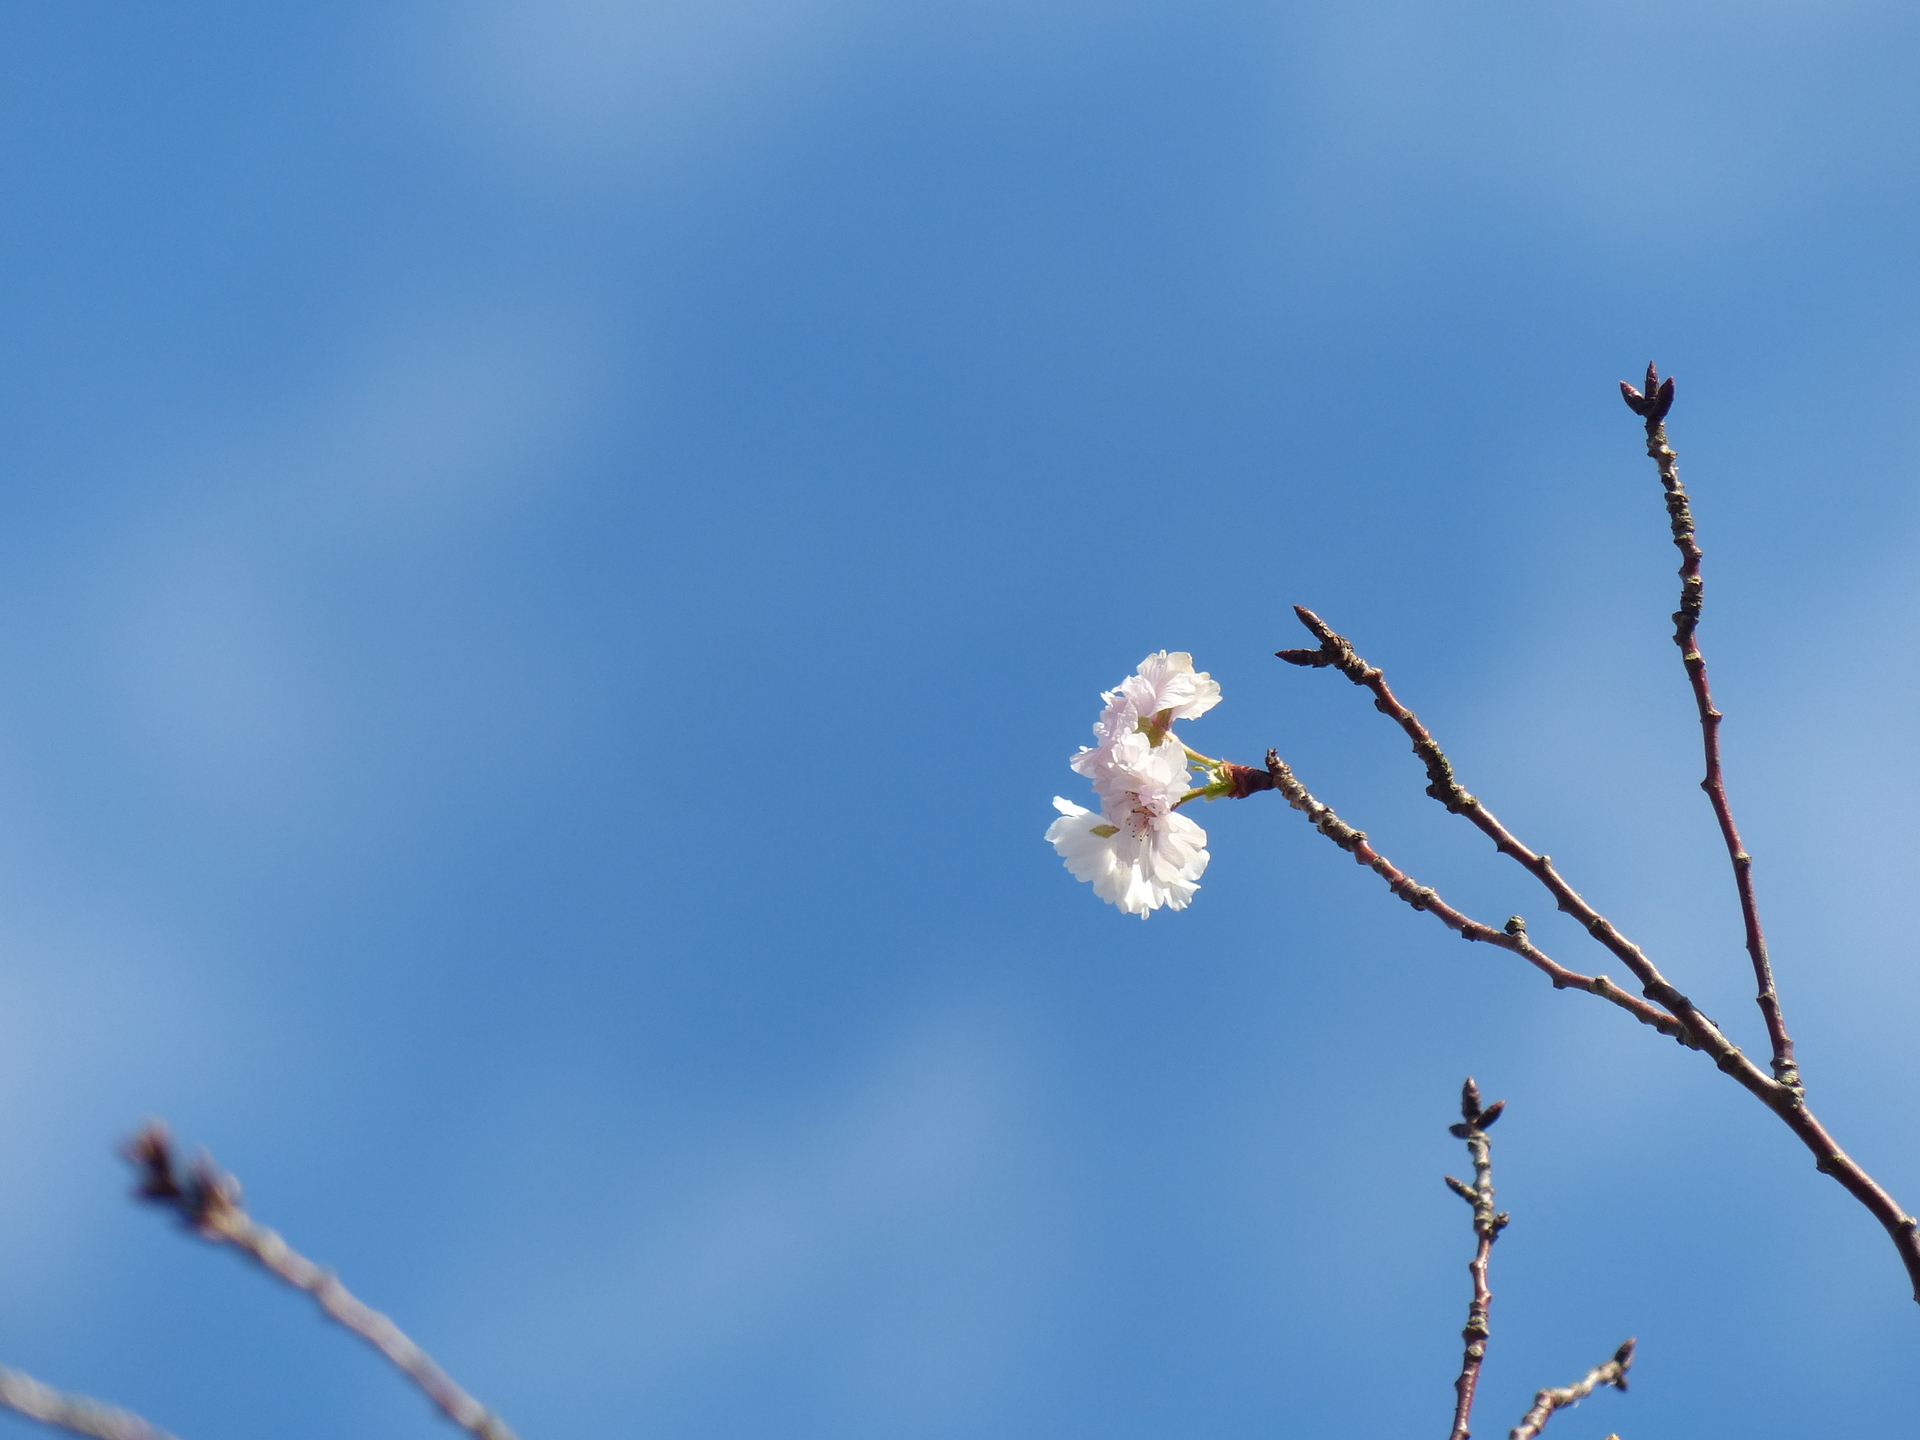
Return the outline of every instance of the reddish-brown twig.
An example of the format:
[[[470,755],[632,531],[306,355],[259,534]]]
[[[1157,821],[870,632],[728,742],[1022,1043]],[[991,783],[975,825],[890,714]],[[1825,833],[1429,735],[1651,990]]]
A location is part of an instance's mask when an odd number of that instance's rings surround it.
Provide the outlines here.
[[[162,1123],[150,1122],[126,1147],[126,1156],[141,1174],[137,1196],[174,1209],[190,1229],[209,1242],[229,1245],[284,1282],[311,1295],[324,1313],[380,1352],[457,1425],[483,1440],[517,1440],[506,1424],[466,1392],[386,1316],[370,1308],[347,1291],[332,1272],[292,1250],[277,1233],[257,1223],[245,1212],[237,1180],[220,1170],[204,1155],[189,1169],[176,1168],[170,1135]]]
[[[1579,1381],[1568,1387],[1543,1389],[1537,1392],[1533,1406],[1510,1433],[1509,1440],[1533,1440],[1556,1410],[1578,1403],[1598,1387],[1611,1386],[1623,1392],[1628,1389],[1627,1374],[1632,1362],[1635,1340],[1629,1337],[1608,1361],[1592,1369]]]
[[[1593,938],[1625,962],[1641,983],[1643,994],[1680,1023],[1677,1038],[1711,1057],[1717,1067],[1770,1108],[1814,1155],[1818,1170],[1833,1177],[1881,1223],[1893,1242],[1920,1303],[1920,1223],[1843,1150],[1808,1109],[1800,1086],[1780,1083],[1748,1058],[1688,997],[1671,984],[1645,954],[1569,885],[1547,857],[1526,847],[1478,799],[1459,785],[1450,763],[1426,727],[1393,693],[1380,670],[1360,658],[1349,643],[1309,609],[1294,607],[1302,623],[1322,642],[1317,649],[1280,651],[1278,656],[1296,665],[1335,668],[1374,695],[1375,708],[1395,721],[1409,737],[1429,776],[1428,794],[1487,834],[1499,852],[1517,861],[1555,897],[1558,908],[1574,917]],[[1338,833],[1320,825],[1323,832],[1367,863]],[[1269,753],[1277,790],[1283,766]],[[1295,809],[1308,808],[1288,796]],[[1602,994],[1593,986],[1571,986]]]
[[[85,1396],[59,1391],[23,1373],[0,1367],[0,1406],[55,1428],[101,1440],[175,1440],[170,1434],[132,1413]]]
[[[1627,992],[1604,975],[1589,977],[1564,967],[1536,947],[1529,938],[1524,920],[1512,916],[1501,931],[1466,916],[1443,900],[1433,888],[1420,885],[1372,847],[1365,833],[1346,824],[1328,807],[1313,797],[1272,750],[1267,754],[1268,787],[1278,792],[1292,807],[1305,815],[1320,833],[1381,877],[1395,895],[1417,910],[1426,911],[1463,938],[1501,948],[1517,954],[1548,976],[1556,988],[1577,988],[1612,1002],[1664,1035],[1687,1042],[1682,1027],[1672,1014]]]
[[[1705,662],[1696,636],[1703,609],[1702,551],[1698,544],[1688,495],[1677,472],[1677,454],[1669,446],[1663,422],[1674,400],[1673,378],[1660,379],[1651,362],[1647,369],[1645,394],[1623,381],[1620,386],[1627,405],[1644,420],[1648,456],[1655,460],[1663,487],[1673,541],[1682,556],[1680,608],[1673,613],[1675,644],[1680,650],[1696,704],[1703,740],[1705,771],[1701,786],[1710,800],[1735,877],[1745,939],[1757,986],[1756,999],[1770,1037],[1774,1078],[1793,1089],[1801,1085],[1792,1042],[1785,1027],[1753,888],[1752,858],[1742,844],[1723,782],[1719,735],[1723,715],[1713,704]]]
[[[1460,1373],[1455,1382],[1456,1402],[1449,1440],[1469,1440],[1469,1424],[1478,1380],[1490,1334],[1489,1319],[1491,1296],[1487,1270],[1493,1244],[1510,1220],[1508,1214],[1496,1211],[1491,1177],[1490,1144],[1486,1131],[1503,1113],[1504,1100],[1482,1109],[1478,1088],[1470,1076],[1463,1085],[1461,1100],[1462,1122],[1449,1127],[1451,1134],[1465,1141],[1474,1167],[1475,1180],[1471,1186],[1450,1175],[1444,1181],[1473,1209],[1473,1227],[1477,1240],[1476,1253],[1469,1266],[1474,1288],[1467,1323],[1462,1332],[1465,1349]]]
[[[1426,793],[1454,813],[1464,816],[1491,838],[1499,852],[1512,858],[1535,876],[1554,896],[1558,907],[1578,920],[1591,935],[1625,963],[1641,983],[1644,993],[1680,1021],[1692,1040],[1725,1068],[1744,1065],[1760,1081],[1770,1084],[1694,1005],[1667,981],[1649,959],[1567,883],[1545,855],[1538,854],[1518,840],[1480,800],[1459,785],[1450,762],[1422,722],[1390,689],[1381,670],[1358,656],[1349,642],[1310,610],[1295,605],[1296,616],[1322,643],[1313,650],[1282,650],[1277,656],[1299,666],[1334,668],[1375,696],[1375,708],[1396,722],[1409,737],[1430,778]]]

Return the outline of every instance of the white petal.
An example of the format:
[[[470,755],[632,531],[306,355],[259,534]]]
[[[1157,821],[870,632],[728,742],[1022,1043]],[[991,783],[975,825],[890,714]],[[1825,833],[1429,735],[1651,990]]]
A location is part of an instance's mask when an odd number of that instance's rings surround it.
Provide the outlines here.
[[[1162,651],[1144,658],[1135,675],[1123,682],[1119,693],[1130,699],[1142,715],[1160,716],[1164,713],[1169,720],[1195,719],[1220,701],[1220,688],[1206,672],[1194,672],[1190,653]]]

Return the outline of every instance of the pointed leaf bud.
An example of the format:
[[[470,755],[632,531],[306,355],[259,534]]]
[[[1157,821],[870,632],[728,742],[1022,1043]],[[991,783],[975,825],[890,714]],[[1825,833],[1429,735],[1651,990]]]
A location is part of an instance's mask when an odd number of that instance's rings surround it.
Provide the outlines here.
[[[1673,377],[1668,377],[1661,384],[1658,389],[1649,399],[1648,417],[1656,420],[1663,419],[1672,407],[1675,393],[1675,383]]]

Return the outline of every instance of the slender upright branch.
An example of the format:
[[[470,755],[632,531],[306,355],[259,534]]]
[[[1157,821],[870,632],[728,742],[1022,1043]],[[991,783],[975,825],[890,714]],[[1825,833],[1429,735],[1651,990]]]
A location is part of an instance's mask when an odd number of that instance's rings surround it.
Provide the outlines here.
[[[1470,1076],[1463,1085],[1461,1100],[1462,1122],[1449,1127],[1450,1133],[1465,1141],[1473,1163],[1475,1179],[1471,1186],[1450,1175],[1444,1177],[1448,1186],[1472,1207],[1477,1248],[1469,1267],[1473,1288],[1467,1323],[1462,1332],[1465,1349],[1460,1373],[1455,1382],[1456,1403],[1449,1440],[1469,1440],[1469,1424],[1478,1380],[1490,1334],[1489,1316],[1492,1294],[1488,1280],[1488,1265],[1493,1244],[1510,1220],[1508,1214],[1495,1211],[1495,1194],[1491,1177],[1490,1144],[1486,1131],[1503,1113],[1504,1100],[1482,1109],[1478,1088]]]
[[[507,1425],[466,1392],[388,1318],[354,1297],[332,1272],[292,1250],[277,1233],[257,1223],[245,1211],[238,1182],[203,1155],[191,1168],[176,1168],[170,1135],[163,1125],[153,1121],[126,1146],[126,1156],[141,1173],[137,1196],[175,1210],[188,1228],[207,1241],[231,1246],[283,1282],[310,1294],[324,1313],[377,1350],[417,1387],[454,1423],[482,1440],[517,1440]]]
[[[1645,394],[1623,381],[1620,386],[1627,405],[1644,420],[1648,455],[1656,462],[1665,497],[1673,541],[1682,558],[1680,606],[1673,615],[1675,644],[1680,650],[1696,704],[1703,740],[1705,775],[1700,785],[1710,800],[1734,874],[1748,952],[1757,985],[1756,1000],[1770,1037],[1773,1075],[1782,1084],[1797,1090],[1801,1085],[1792,1042],[1785,1027],[1754,892],[1751,856],[1742,844],[1723,782],[1719,734],[1723,716],[1713,703],[1704,659],[1696,636],[1703,609],[1702,551],[1698,543],[1688,495],[1678,473],[1676,452],[1669,446],[1663,422],[1674,400],[1674,379],[1660,380],[1654,365],[1648,364]]]
[[[1589,977],[1562,966],[1532,944],[1523,918],[1513,915],[1499,931],[1462,913],[1443,900],[1433,888],[1420,885],[1370,845],[1365,833],[1345,823],[1329,808],[1310,794],[1273,750],[1268,751],[1268,785],[1308,818],[1318,831],[1386,882],[1391,892],[1417,910],[1426,911],[1463,938],[1501,948],[1521,956],[1549,977],[1556,988],[1578,989],[1607,1000],[1663,1034],[1690,1044],[1681,1024],[1672,1014],[1627,992],[1604,975]]]
[[[0,1406],[56,1429],[101,1440],[174,1440],[173,1436],[132,1413],[82,1395],[59,1391],[21,1372],[0,1368]]]
[[[1375,708],[1395,721],[1409,737],[1429,776],[1428,794],[1490,836],[1499,852],[1517,861],[1555,897],[1558,908],[1575,918],[1594,939],[1622,960],[1642,984],[1642,993],[1678,1022],[1677,1040],[1707,1054],[1721,1070],[1774,1112],[1813,1154],[1817,1169],[1835,1179],[1880,1222],[1893,1242],[1912,1285],[1916,1302],[1920,1302],[1920,1221],[1905,1212],[1895,1199],[1843,1150],[1805,1104],[1802,1088],[1776,1080],[1752,1061],[1690,999],[1669,982],[1643,951],[1584,899],[1556,870],[1549,857],[1524,846],[1481,801],[1458,784],[1449,761],[1422,722],[1392,693],[1381,670],[1366,663],[1343,638],[1310,610],[1295,606],[1297,617],[1322,643],[1314,650],[1280,650],[1279,657],[1299,666],[1335,668],[1374,695]],[[1275,785],[1297,809],[1309,809],[1279,782],[1284,768],[1270,752],[1269,763]],[[1374,863],[1323,824],[1320,828],[1364,863]],[[1319,804],[1293,781],[1293,787],[1308,803]],[[1373,866],[1394,885],[1389,871]],[[1576,986],[1597,994],[1603,993],[1592,986]],[[1670,1034],[1654,1021],[1638,1017]]]
[[[1609,1360],[1589,1371],[1582,1379],[1567,1387],[1543,1389],[1537,1392],[1533,1406],[1510,1433],[1509,1440],[1534,1440],[1556,1410],[1575,1404],[1600,1387],[1611,1386],[1623,1392],[1628,1389],[1627,1374],[1632,1362],[1635,1340],[1629,1337]]]

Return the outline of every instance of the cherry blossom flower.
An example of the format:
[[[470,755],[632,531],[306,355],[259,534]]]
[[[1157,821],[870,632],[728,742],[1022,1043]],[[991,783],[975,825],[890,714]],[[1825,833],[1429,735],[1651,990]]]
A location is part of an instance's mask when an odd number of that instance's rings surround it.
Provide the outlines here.
[[[1188,777],[1189,752],[1170,730],[1174,720],[1195,718],[1219,702],[1219,687],[1207,674],[1194,672],[1190,654],[1161,652],[1146,658],[1135,674],[1101,697],[1107,704],[1094,727],[1097,746],[1082,749],[1069,764],[1092,782],[1102,808],[1097,814],[1056,796],[1054,804],[1061,814],[1045,834],[1075,878],[1093,883],[1097,895],[1127,913],[1143,916],[1161,906],[1180,910],[1190,901],[1208,861],[1205,831],[1176,808],[1194,793]]]
[[[1161,651],[1144,659],[1134,675],[1123,681],[1117,693],[1131,701],[1138,714],[1162,729],[1174,721],[1196,719],[1218,703],[1221,697],[1220,687],[1207,672],[1195,672],[1190,653]]]
[[[1209,860],[1204,829],[1184,815],[1140,805],[1121,813],[1114,824],[1105,813],[1095,813],[1057,796],[1053,804],[1062,814],[1045,833],[1071,874],[1078,880],[1091,882],[1098,897],[1117,906],[1124,913],[1145,916],[1156,908],[1184,909],[1190,901]]]

